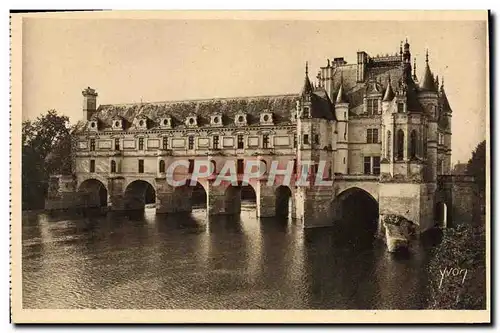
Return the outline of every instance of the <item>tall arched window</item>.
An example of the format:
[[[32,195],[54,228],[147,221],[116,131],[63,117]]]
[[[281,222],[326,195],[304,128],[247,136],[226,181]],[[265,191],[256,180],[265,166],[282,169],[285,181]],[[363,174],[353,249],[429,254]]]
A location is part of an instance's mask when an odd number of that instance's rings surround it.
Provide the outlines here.
[[[110,165],[111,173],[116,173],[116,161],[112,160]]]
[[[404,133],[402,129],[399,129],[397,132],[397,158],[398,160],[402,160],[404,157]]]
[[[413,130],[410,135],[410,158],[415,158],[417,154],[417,145],[418,141],[417,138],[417,134],[416,130]]]
[[[386,157],[389,159],[391,159],[392,145],[392,141],[391,132],[389,129],[387,132],[387,138]]]
[[[165,162],[164,160],[160,160],[159,163],[159,172],[161,173],[165,173]]]

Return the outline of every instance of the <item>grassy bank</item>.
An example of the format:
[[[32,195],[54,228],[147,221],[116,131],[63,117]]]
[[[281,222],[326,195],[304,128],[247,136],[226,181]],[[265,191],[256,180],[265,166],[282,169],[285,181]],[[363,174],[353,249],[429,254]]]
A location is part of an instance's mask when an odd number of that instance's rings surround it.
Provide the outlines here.
[[[486,309],[486,243],[485,226],[484,222],[477,225],[460,225],[455,228],[444,229],[442,242],[434,249],[435,255],[431,261],[429,267],[430,284],[429,308],[434,309]]]

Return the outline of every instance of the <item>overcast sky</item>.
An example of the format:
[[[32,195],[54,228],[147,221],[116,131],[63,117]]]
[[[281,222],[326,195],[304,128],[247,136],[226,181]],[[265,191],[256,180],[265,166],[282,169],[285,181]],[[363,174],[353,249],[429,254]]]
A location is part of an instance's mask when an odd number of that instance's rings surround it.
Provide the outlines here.
[[[485,138],[486,92],[485,78],[486,68],[486,26],[483,22],[465,21],[387,22],[361,21],[284,21],[169,20],[109,20],[29,18],[23,23],[23,119],[32,119],[50,109],[69,116],[72,124],[82,118],[82,90],[89,85],[99,93],[98,104],[103,104],[260,95],[299,92],[303,81],[305,60],[309,61],[312,79],[321,65],[325,67],[327,58],[344,57],[348,63],[356,62],[356,51],[363,50],[372,55],[399,52],[399,42],[407,37],[410,43],[412,56],[417,58],[417,74],[420,79],[424,70],[425,49],[429,48],[431,70],[445,79],[445,88],[453,110],[452,131],[453,162],[467,161],[476,145]]]

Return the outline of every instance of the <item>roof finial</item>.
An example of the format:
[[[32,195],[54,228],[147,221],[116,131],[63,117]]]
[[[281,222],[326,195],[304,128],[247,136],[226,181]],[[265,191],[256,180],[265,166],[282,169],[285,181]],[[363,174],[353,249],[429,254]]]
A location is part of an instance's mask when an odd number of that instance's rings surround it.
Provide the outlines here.
[[[426,63],[428,63],[429,59],[429,53],[427,48],[426,50]]]
[[[400,55],[402,55],[403,51],[403,43],[404,42],[400,41]]]
[[[327,67],[330,67],[330,59],[327,59]]]
[[[305,73],[307,77],[308,74],[308,61],[306,61],[305,68]]]

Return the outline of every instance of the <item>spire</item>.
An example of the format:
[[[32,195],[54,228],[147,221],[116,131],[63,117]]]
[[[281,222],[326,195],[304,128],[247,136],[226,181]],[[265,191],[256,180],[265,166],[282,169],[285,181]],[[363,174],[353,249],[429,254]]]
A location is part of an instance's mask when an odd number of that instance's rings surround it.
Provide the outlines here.
[[[413,71],[413,77],[412,77],[414,81],[415,81],[419,80],[417,79],[416,70],[416,57],[414,58]]]
[[[428,49],[426,52],[426,65],[423,79],[421,85],[421,90],[428,91],[437,91],[434,78],[430,69],[429,64]]]
[[[305,73],[305,78],[304,83],[301,94],[302,96],[312,93],[313,89],[310,81],[308,75],[308,63],[306,60]]]
[[[388,80],[388,84],[384,95],[383,101],[391,101],[393,100],[395,96],[394,92],[392,88],[391,82],[391,78],[389,74]]]
[[[343,75],[341,71],[340,85],[336,100],[336,103],[348,103],[347,100],[347,98],[344,92],[343,85]]]

